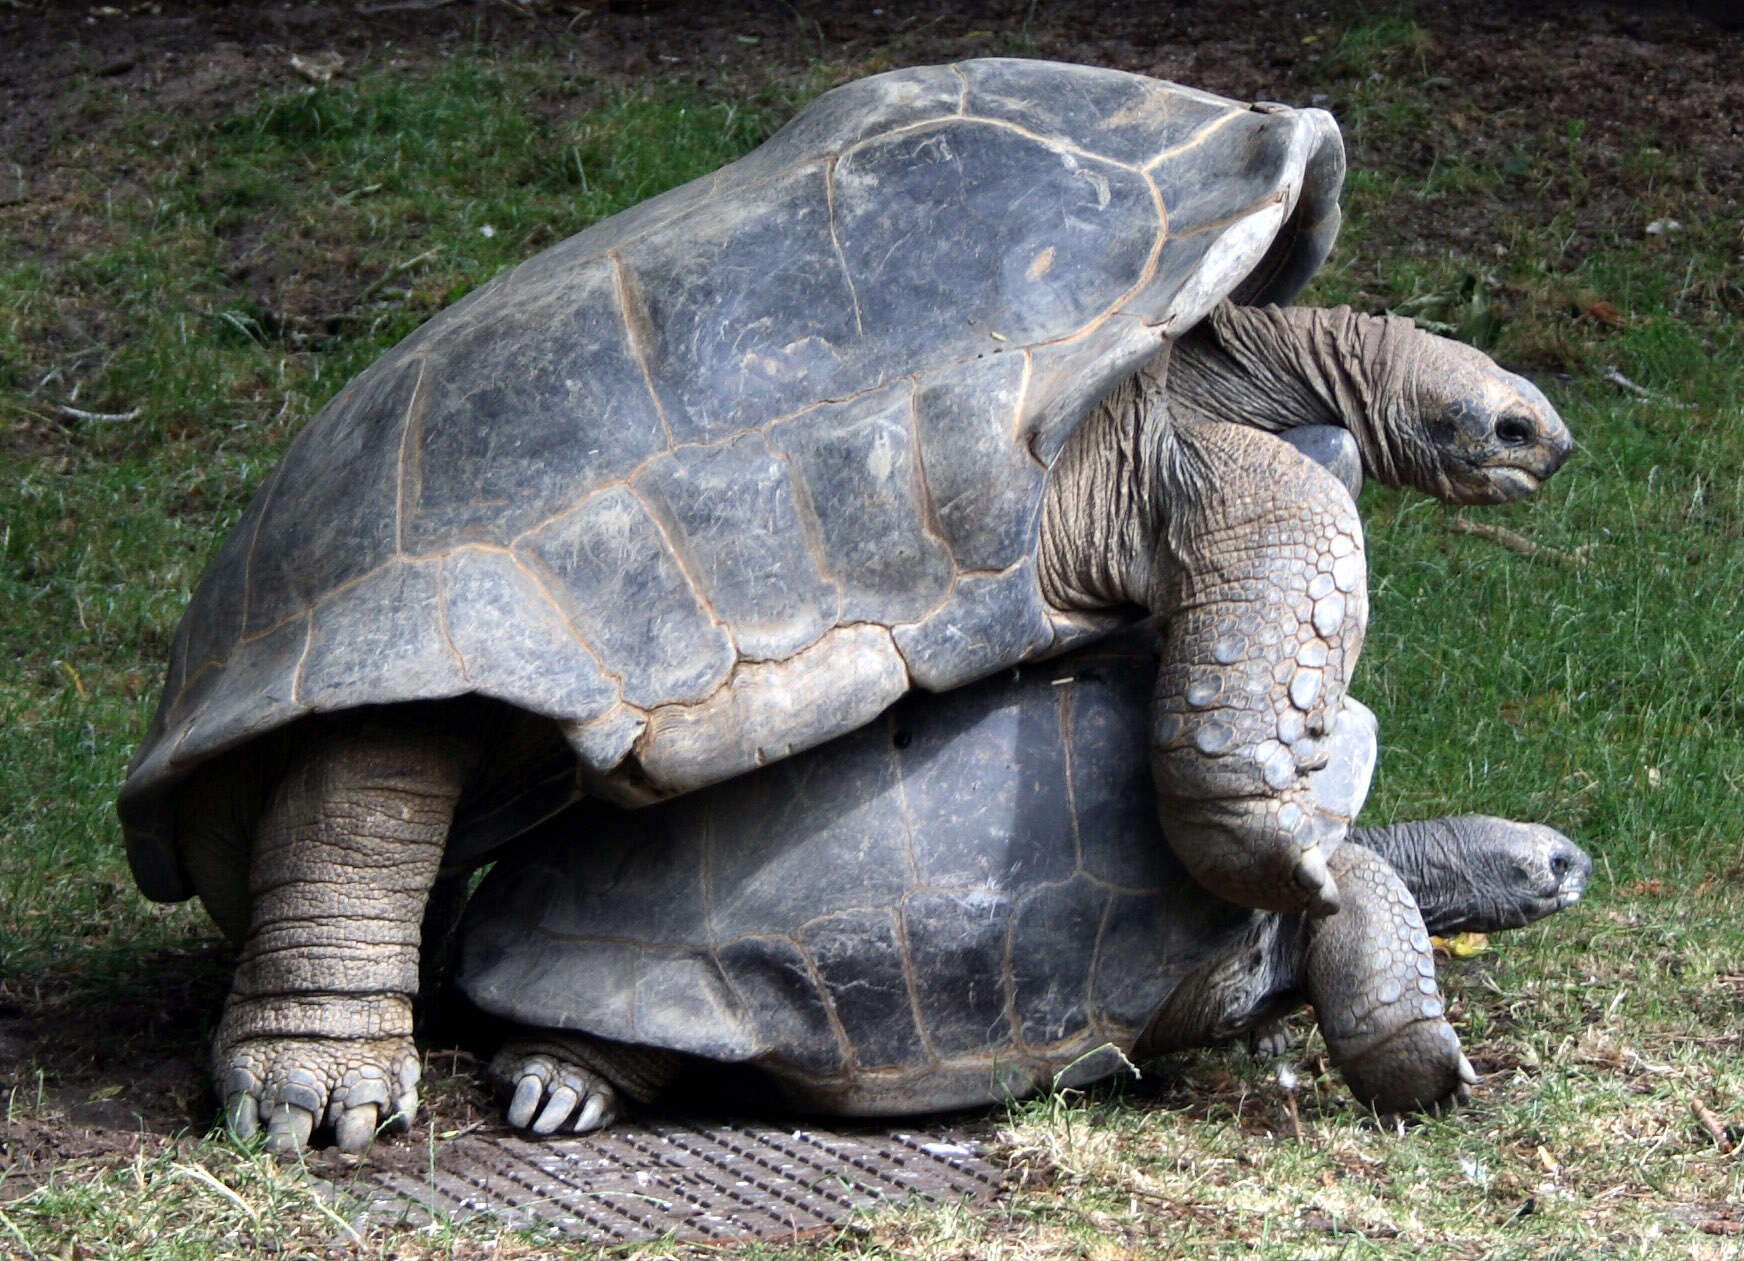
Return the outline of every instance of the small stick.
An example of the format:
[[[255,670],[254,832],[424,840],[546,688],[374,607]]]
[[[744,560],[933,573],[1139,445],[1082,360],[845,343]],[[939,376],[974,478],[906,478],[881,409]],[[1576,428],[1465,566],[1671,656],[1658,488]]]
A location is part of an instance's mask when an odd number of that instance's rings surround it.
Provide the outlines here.
[[[1692,1110],[1704,1128],[1713,1139],[1721,1154],[1731,1154],[1735,1145],[1726,1128],[1717,1115],[1710,1110],[1698,1097],[1692,1100]]]
[[[415,257],[393,265],[361,292],[356,300],[356,305],[361,305],[368,300],[392,279],[422,262],[432,258],[437,253],[437,249],[431,249]]]
[[[135,420],[142,414],[142,409],[137,407],[128,411],[119,413],[109,413],[93,412],[75,408],[69,405],[61,404],[56,406],[57,413],[70,419],[98,422],[123,422]]]
[[[1447,521],[1447,528],[1454,532],[1468,534],[1495,542],[1507,549],[1529,557],[1541,557],[1561,563],[1584,566],[1587,562],[1591,544],[1584,545],[1570,552],[1537,542],[1504,527],[1490,523],[1472,521],[1456,515]]]
[[[1295,1141],[1301,1145],[1306,1141],[1301,1123],[1296,1096],[1298,1081],[1295,1071],[1288,1063],[1280,1063],[1277,1072],[1277,1080],[1285,1095],[1288,1113]]]
[[[1639,398],[1685,409],[1695,407],[1694,403],[1674,401],[1637,384],[1626,376],[1616,367],[1607,368],[1602,378]]]
[[[454,2],[454,0],[405,0],[405,2],[381,4],[359,8],[358,12],[366,15],[387,12],[409,10],[417,11],[438,9]]]
[[[1604,379],[1628,392],[1645,399],[1652,399],[1656,397],[1652,392],[1629,379],[1617,367],[1610,367],[1604,374]]]

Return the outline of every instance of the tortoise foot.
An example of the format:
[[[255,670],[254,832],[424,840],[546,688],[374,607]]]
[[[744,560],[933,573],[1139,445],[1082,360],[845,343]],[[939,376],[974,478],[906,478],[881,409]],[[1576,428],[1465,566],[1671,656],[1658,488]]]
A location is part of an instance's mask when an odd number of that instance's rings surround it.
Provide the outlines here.
[[[1340,1061],[1339,1068],[1357,1101],[1379,1113],[1418,1111],[1439,1115],[1471,1100],[1470,1087],[1478,1081],[1474,1070],[1461,1049],[1456,1033],[1444,1019],[1414,1023],[1358,1056]]]
[[[1358,1100],[1378,1112],[1440,1111],[1467,1099],[1476,1077],[1449,1022],[1437,981],[1430,939],[1409,890],[1383,858],[1359,845],[1350,843],[1334,853],[1333,867],[1350,900],[1345,909],[1329,919],[1310,922],[1305,983],[1330,1054]]]
[[[217,1088],[224,1102],[229,1128],[239,1139],[251,1139],[264,1131],[267,1151],[280,1155],[294,1155],[307,1147],[318,1129],[330,1130],[337,1148],[353,1154],[366,1150],[378,1133],[407,1130],[418,1105],[417,1086],[421,1072],[418,1054],[410,1038],[347,1039],[309,1038],[247,1038],[227,1045],[221,1034],[216,1065]]]
[[[1294,1045],[1294,1039],[1287,1022],[1282,1019],[1263,1023],[1254,1027],[1249,1034],[1249,1049],[1253,1058],[1263,1060],[1279,1059],[1289,1054]]]
[[[567,1047],[555,1039],[536,1042],[510,1041],[494,1056],[488,1072],[493,1082],[510,1097],[504,1114],[510,1126],[544,1136],[566,1129],[574,1133],[586,1133],[606,1127],[619,1117],[622,1108],[616,1087],[597,1072],[578,1063]]]

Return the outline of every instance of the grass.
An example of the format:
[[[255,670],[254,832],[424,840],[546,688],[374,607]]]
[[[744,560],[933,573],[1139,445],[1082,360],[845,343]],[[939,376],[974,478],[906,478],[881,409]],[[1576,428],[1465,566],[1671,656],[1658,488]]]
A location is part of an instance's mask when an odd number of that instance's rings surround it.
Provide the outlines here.
[[[1437,77],[1434,41],[1409,17],[1387,15],[1330,31],[1322,85],[1354,144],[1346,238],[1309,298],[1405,312],[1481,344],[1540,379],[1578,434],[1578,456],[1535,503],[1466,513],[1372,488],[1365,494],[1375,615],[1356,690],[1380,713],[1386,745],[1370,821],[1474,809],[1553,822],[1594,850],[1599,876],[1583,907],[1443,969],[1458,1024],[1485,1080],[1473,1108],[1397,1135],[1353,1108],[1310,1038],[1295,1058],[1303,1085],[1286,1093],[1271,1068],[1213,1053],[1150,1070],[1135,1088],[1045,1099],[1012,1110],[999,1143],[1018,1188],[994,1211],[918,1206],[867,1218],[825,1246],[842,1256],[1573,1256],[1727,1255],[1744,1163],[1721,1155],[1693,1105],[1733,1122],[1744,1087],[1744,855],[1734,807],[1744,778],[1744,423],[1744,303],[1735,212],[1692,155],[1649,130],[1597,133],[1581,119],[1462,133],[1463,90]],[[434,311],[532,250],[748,149],[829,75],[745,93],[618,89],[565,76],[555,64],[459,49],[434,67],[376,64],[322,89],[270,90],[210,122],[141,112],[112,82],[95,78],[68,166],[83,172],[48,207],[8,207],[0,253],[0,604],[0,890],[0,1004],[61,1020],[136,988],[151,1002],[154,960],[197,957],[213,936],[197,910],[145,905],[125,872],[110,802],[149,712],[177,617],[208,555],[291,434],[353,373]],[[299,1173],[193,1135],[67,1165],[18,1199],[0,1174],[0,1255],[204,1256],[245,1248],[406,1256],[531,1252],[487,1222],[350,1239]],[[103,1077],[46,1052],[11,1084],[5,1135],[57,1124]],[[1413,147],[1425,127],[1437,131],[1433,157]],[[798,1255],[769,1244],[742,1256]]]

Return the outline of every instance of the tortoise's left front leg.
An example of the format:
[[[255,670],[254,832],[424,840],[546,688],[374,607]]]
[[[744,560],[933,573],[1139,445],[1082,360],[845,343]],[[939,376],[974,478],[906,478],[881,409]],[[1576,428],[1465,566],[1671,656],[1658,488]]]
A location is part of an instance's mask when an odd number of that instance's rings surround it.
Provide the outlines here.
[[[1334,853],[1331,868],[1347,895],[1339,915],[1309,922],[1305,984],[1330,1054],[1358,1100],[1380,1112],[1435,1110],[1466,1098],[1476,1077],[1445,1014],[1428,933],[1410,891],[1383,858],[1358,844],[1345,844]]]
[[[249,876],[251,904],[248,933],[215,1041],[214,1076],[233,1131],[246,1138],[265,1128],[270,1150],[294,1153],[322,1126],[330,1127],[341,1150],[361,1151],[379,1128],[406,1129],[416,1109],[419,1060],[412,1038],[412,1003],[418,986],[421,919],[440,863],[452,815],[474,755],[465,742],[435,725],[391,712],[346,728],[317,727],[293,754],[257,829]]]

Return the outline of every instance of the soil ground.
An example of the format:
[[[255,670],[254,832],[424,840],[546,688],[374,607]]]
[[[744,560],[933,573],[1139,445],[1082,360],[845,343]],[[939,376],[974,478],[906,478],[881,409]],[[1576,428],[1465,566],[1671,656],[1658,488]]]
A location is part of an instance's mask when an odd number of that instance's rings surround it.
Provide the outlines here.
[[[93,83],[122,83],[143,107],[215,119],[249,104],[262,90],[299,84],[290,55],[340,54],[348,66],[434,62],[456,47],[483,45],[568,62],[576,75],[633,85],[659,77],[717,87],[798,74],[820,61],[840,78],[901,64],[948,61],[992,50],[1114,66],[1193,84],[1228,96],[1336,106],[1339,69],[1323,0],[1045,4],[885,0],[884,5],[623,3],[518,5],[511,0],[364,0],[358,3],[157,0],[35,5],[13,2],[0,15],[0,206],[51,197],[72,147],[108,124]],[[1400,150],[1377,152],[1362,135],[1350,137],[1352,163],[1431,168],[1448,131],[1493,153],[1557,120],[1586,119],[1586,143],[1602,148],[1618,122],[1698,159],[1714,190],[1744,189],[1744,13],[1730,0],[1657,6],[1470,0],[1455,6],[1425,5],[1413,16],[1425,34],[1424,67],[1458,86],[1458,104]],[[60,1162],[151,1150],[212,1121],[202,1045],[225,989],[226,958],[215,948],[139,959],[93,988],[66,977],[24,991],[0,975],[0,1094],[30,1105],[40,1087],[56,1121],[14,1120],[0,1138],[0,1201],[23,1193]],[[1399,219],[1385,228],[1424,252],[1473,250],[1485,216],[1441,212]],[[464,1074],[444,1082],[445,1053],[433,1056],[430,1092],[446,1126],[462,1128],[489,1113]],[[1597,230],[1610,212],[1603,187],[1591,190],[1581,216]],[[1558,190],[1520,187],[1519,198],[1555,198]],[[34,1065],[53,1061],[57,1079],[40,1080]]]

